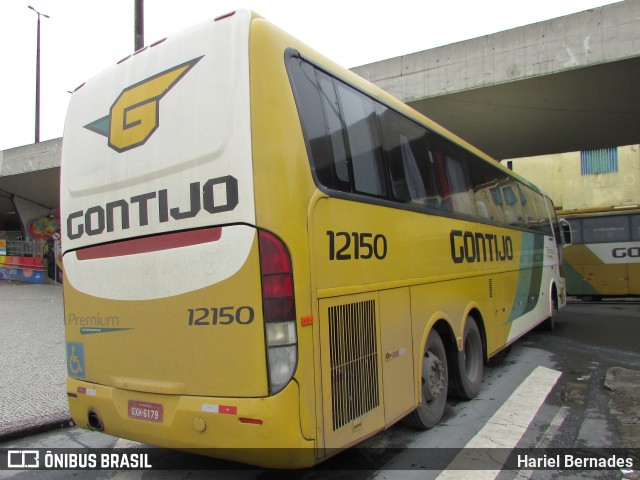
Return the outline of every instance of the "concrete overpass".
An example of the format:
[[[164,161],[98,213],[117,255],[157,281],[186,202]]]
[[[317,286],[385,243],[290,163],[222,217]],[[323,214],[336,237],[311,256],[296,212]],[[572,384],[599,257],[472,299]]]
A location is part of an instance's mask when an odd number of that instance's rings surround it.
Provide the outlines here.
[[[640,0],[628,0],[599,8],[482,37],[357,67],[352,70],[404,101],[497,159],[513,158],[633,144],[640,142]]]
[[[15,210],[21,207],[29,211],[38,210],[49,210],[59,206],[60,165],[62,144],[62,139],[59,138],[26,146],[0,151],[0,230],[16,230]],[[14,202],[14,196],[24,199],[35,205],[25,208],[25,202]],[[23,219],[25,215],[18,212]]]
[[[11,195],[17,195],[44,207],[53,208],[58,205],[59,189],[60,164],[62,144],[62,139],[58,138],[26,146],[0,151],[0,200]]]
[[[628,0],[591,10],[507,31],[357,67],[353,70],[414,107],[498,159],[512,158],[640,143],[640,0]],[[58,193],[61,138],[50,141],[0,152],[0,216],[9,207],[11,195],[15,195],[49,208],[58,207]]]

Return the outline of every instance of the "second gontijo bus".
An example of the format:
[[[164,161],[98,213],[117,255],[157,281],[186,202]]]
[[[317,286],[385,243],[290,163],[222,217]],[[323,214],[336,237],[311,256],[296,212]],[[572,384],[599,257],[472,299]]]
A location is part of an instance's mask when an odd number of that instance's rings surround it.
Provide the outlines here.
[[[65,310],[69,406],[77,425],[154,445],[194,450],[223,458],[270,467],[310,467],[404,418],[415,427],[427,428],[439,423],[448,395],[469,399],[480,391],[484,362],[541,322],[549,323],[566,298],[559,267],[557,224],[552,203],[536,187],[516,177],[476,149],[361,78],[335,64],[249,11],[237,11],[163,40],[119,62],[74,91],[69,107],[63,147],[61,201],[64,224]]]
[[[636,205],[561,211],[557,213],[571,225],[573,244],[564,249],[563,262],[566,279],[567,294],[585,299],[594,300],[609,297],[636,296],[640,295],[640,208]]]

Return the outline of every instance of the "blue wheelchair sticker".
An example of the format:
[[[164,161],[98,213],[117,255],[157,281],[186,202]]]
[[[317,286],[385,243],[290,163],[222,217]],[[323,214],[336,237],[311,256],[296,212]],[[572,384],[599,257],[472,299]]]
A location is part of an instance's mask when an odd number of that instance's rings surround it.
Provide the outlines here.
[[[85,378],[86,376],[84,356],[84,347],[83,343],[69,342],[67,344],[67,367],[68,375],[77,378]]]

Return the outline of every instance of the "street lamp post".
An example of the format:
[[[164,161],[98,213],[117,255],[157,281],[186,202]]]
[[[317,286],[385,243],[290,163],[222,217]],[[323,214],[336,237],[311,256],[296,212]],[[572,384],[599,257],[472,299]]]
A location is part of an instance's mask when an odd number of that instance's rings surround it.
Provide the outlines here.
[[[35,116],[35,143],[39,143],[40,131],[39,133],[40,127],[40,17],[43,16],[46,18],[50,18],[49,16],[38,11],[34,8],[32,6],[28,6],[28,8],[34,11],[38,15],[37,24],[37,45],[36,68],[36,83]]]
[[[135,0],[134,25],[134,51],[138,51],[144,47],[144,0]]]

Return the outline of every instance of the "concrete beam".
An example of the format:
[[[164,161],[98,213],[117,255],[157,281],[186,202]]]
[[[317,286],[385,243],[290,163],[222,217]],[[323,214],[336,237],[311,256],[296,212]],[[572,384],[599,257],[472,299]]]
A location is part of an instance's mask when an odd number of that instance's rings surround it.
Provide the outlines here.
[[[639,129],[629,125],[640,121],[640,109],[635,101],[639,94],[635,73],[640,59],[640,0],[628,0],[595,9],[478,38],[357,67],[352,71],[366,78],[497,158],[521,157],[574,150],[640,143]],[[571,141],[561,141],[566,130]],[[556,138],[554,142],[544,143],[546,138]],[[582,128],[583,118],[590,123]]]
[[[47,141],[6,150],[0,152],[0,196],[10,198],[14,195],[28,200],[40,206],[50,209],[59,207],[60,163],[61,159],[62,137]]]
[[[352,70],[405,102],[531,78],[635,57],[640,55],[640,1],[625,1],[563,17],[436,48],[357,67]]]
[[[5,150],[0,150],[0,177],[8,176],[38,171],[53,168],[60,166],[62,143],[62,138],[59,138]]]

